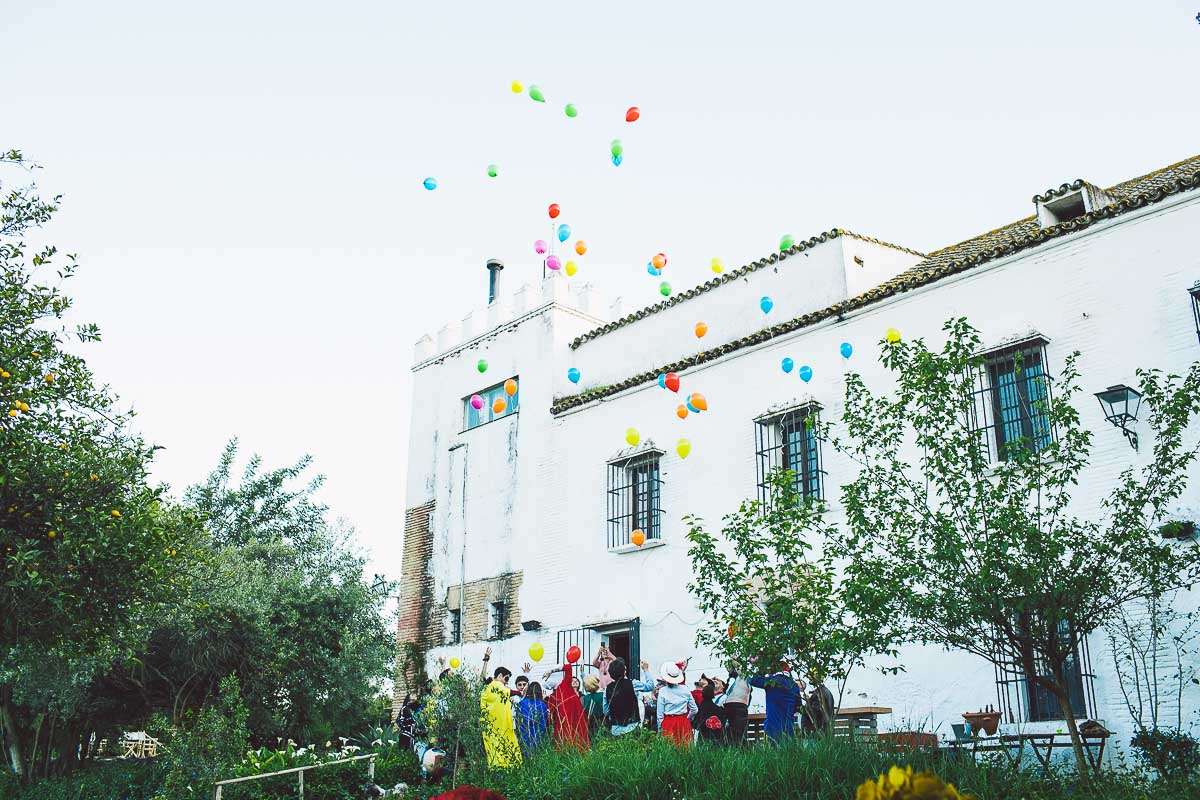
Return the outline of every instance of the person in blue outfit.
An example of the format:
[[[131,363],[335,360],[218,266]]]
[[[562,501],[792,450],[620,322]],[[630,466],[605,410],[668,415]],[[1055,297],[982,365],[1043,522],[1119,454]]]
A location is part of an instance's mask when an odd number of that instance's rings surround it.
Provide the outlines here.
[[[549,711],[543,697],[541,683],[533,682],[528,684],[525,694],[520,703],[513,705],[517,737],[522,753],[529,757],[548,737],[549,729]]]
[[[764,730],[768,738],[778,743],[784,736],[793,736],[795,729],[795,714],[802,697],[801,689],[787,670],[786,665],[781,664],[778,672],[767,676],[753,676],[749,682],[751,686],[763,689],[766,695],[766,715]]]

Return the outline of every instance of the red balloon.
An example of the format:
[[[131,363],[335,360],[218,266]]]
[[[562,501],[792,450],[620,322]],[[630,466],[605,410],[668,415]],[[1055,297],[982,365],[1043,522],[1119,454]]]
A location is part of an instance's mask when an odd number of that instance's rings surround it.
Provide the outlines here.
[[[634,107],[630,107],[627,111],[626,116],[626,122],[634,122],[639,119],[640,115],[640,111],[638,107]]]
[[[680,385],[680,378],[676,373],[670,372],[666,374],[664,381],[666,388],[673,392],[678,392]]]
[[[560,214],[561,210],[559,205],[556,203],[554,203],[549,206],[548,211],[549,217],[553,219],[557,218]]]
[[[579,661],[581,657],[581,651],[579,647],[572,645],[568,650],[566,656],[569,663],[573,664]]]

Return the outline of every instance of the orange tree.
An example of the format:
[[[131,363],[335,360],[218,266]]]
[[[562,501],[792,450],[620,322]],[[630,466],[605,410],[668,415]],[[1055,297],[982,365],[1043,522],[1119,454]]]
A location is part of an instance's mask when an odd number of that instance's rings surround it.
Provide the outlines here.
[[[108,386],[98,386],[84,360],[66,349],[73,338],[82,344],[100,339],[94,324],[68,329],[62,320],[71,303],[58,286],[74,272],[74,258],[56,266],[56,248],[42,244],[30,250],[25,243],[54,213],[57,201],[43,202],[33,185],[8,187],[3,178],[25,175],[28,166],[18,151],[0,154],[0,379],[0,609],[0,712],[9,767],[24,777],[70,768],[74,761],[79,728],[71,727],[71,699],[91,677],[90,666],[133,651],[156,606],[183,596],[198,526],[182,511],[169,507],[147,481],[147,468],[154,450],[129,430],[131,413],[120,411]]]

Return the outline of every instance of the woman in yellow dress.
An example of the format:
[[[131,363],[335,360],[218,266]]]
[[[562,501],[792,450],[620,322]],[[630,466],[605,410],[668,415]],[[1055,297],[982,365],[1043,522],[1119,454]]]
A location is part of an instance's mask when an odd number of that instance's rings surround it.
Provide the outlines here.
[[[493,679],[486,684],[482,692],[480,704],[482,714],[483,740],[489,768],[507,769],[521,764],[521,753],[516,735],[508,685],[512,672],[504,667],[498,667],[495,671]]]

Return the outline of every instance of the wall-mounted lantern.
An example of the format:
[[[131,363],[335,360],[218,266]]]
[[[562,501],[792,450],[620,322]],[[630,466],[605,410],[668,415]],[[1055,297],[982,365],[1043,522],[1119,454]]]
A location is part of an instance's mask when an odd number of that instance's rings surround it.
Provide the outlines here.
[[[1189,291],[1191,299],[1193,313],[1196,330],[1198,338],[1200,338],[1200,281],[1197,281]]]
[[[1121,384],[1109,388],[1096,394],[1104,412],[1106,419],[1121,430],[1136,451],[1138,448],[1138,438],[1136,433],[1128,427],[1130,423],[1136,422],[1142,395],[1131,387]]]

